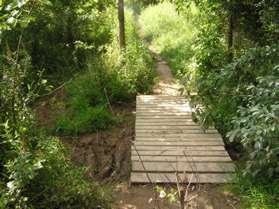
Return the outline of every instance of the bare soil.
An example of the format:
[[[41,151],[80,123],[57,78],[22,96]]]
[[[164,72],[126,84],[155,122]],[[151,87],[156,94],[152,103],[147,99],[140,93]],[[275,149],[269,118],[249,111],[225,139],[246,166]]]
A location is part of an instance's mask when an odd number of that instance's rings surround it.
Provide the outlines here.
[[[114,192],[116,200],[114,204],[114,209],[180,209],[179,200],[172,204],[167,197],[163,198],[157,197],[156,196],[152,185],[141,185],[129,187],[125,184],[121,184],[116,186]],[[224,191],[222,187],[218,185],[193,185],[188,195],[187,202],[184,208],[191,209],[234,209],[239,208],[239,199],[229,192]],[[164,190],[169,192],[171,188],[175,190],[175,186],[165,185]],[[165,193],[169,194],[168,192]],[[157,199],[157,201],[154,200]]]
[[[157,61],[156,70],[156,71],[158,75],[159,81],[154,87],[153,92],[154,94],[171,95],[175,96],[180,94],[180,92],[179,90],[181,87],[175,79],[172,74],[171,70],[166,61],[162,60],[162,59],[159,55],[154,52],[153,53]]]
[[[131,143],[134,138],[134,126],[135,116],[133,112],[135,107],[134,104],[129,104],[117,108],[113,107],[114,111],[120,114],[124,117],[124,121],[113,128],[109,130],[80,136],[74,139],[72,138],[63,138],[63,142],[68,146],[71,152],[71,157],[72,161],[79,165],[87,166],[87,172],[90,178],[99,180],[103,181],[126,180],[129,178],[130,168],[130,158]]]
[[[112,108],[115,115],[120,115],[123,121],[107,131],[102,131],[95,133],[90,133],[74,137],[60,137],[60,138],[69,151],[71,160],[76,164],[80,166],[85,166],[87,169],[87,174],[91,179],[103,181],[122,180],[126,181],[129,177],[130,169],[130,158],[131,143],[134,138],[135,108],[134,102],[129,104],[122,104],[117,106],[113,106]],[[55,120],[58,113],[65,110],[65,106],[63,100],[65,97],[63,90],[61,90],[53,95],[38,101],[34,108],[37,115],[38,126],[43,127],[50,130],[54,128]]]

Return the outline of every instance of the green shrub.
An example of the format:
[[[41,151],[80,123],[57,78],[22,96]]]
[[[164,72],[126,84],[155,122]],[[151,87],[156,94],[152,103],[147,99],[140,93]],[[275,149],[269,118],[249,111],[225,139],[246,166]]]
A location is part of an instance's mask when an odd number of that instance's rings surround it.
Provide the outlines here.
[[[78,76],[71,82],[65,87],[66,92],[65,107],[65,112],[61,114],[58,118],[56,128],[56,132],[68,135],[75,134],[82,134],[90,131],[94,132],[94,131],[107,129],[109,127],[114,123],[114,119],[111,113],[108,111],[107,106],[108,101],[106,99],[104,85],[109,80],[106,75],[106,68],[100,65],[96,64],[94,69],[89,69],[84,73]],[[98,72],[103,72],[101,76]]]
[[[96,184],[90,183],[85,178],[85,170],[80,168],[74,167],[69,160],[63,145],[58,139],[52,138],[42,138],[46,136],[35,135],[38,141],[36,146],[34,146],[32,152],[27,151],[23,152],[7,164],[7,171],[10,175],[7,183],[7,187],[3,190],[3,202],[7,203],[6,208],[39,208],[43,209],[54,208],[81,208],[85,209],[90,208],[109,208],[110,197],[109,193]]]
[[[277,179],[278,180],[269,181],[263,178],[257,179],[256,179],[249,177],[243,177],[243,175],[237,175],[235,181],[235,183],[229,186],[229,190],[230,190],[236,194],[241,198],[241,204],[242,208],[249,209],[272,209],[279,208],[279,180]]]
[[[68,135],[74,135],[86,133],[90,132],[94,132],[100,130],[105,130],[111,126],[115,123],[115,120],[110,112],[108,112],[107,108],[104,106],[98,106],[94,107],[86,106],[82,105],[84,106],[80,109],[72,110],[71,109],[66,111],[58,120],[57,125],[57,131],[63,134]]]
[[[106,52],[103,56],[99,56],[98,59],[93,59],[88,63],[87,70],[82,74],[78,76],[66,86],[66,91],[65,112],[60,115],[57,121],[56,130],[61,133],[66,135],[79,134],[98,131],[107,129],[117,122],[117,118],[112,115],[108,107],[110,105],[129,102],[133,101],[138,93],[147,93],[151,91],[154,83],[153,60],[148,50],[139,37],[137,33],[137,29],[133,18],[131,12],[126,11],[126,31],[127,43],[125,55],[121,55],[118,46],[118,41],[115,37],[110,44],[106,46]],[[118,24],[111,21],[112,32],[117,38],[116,28]],[[111,13],[116,16],[115,10]]]
[[[238,141],[243,145],[246,150],[248,157],[245,170],[244,169],[243,174],[257,176],[267,175],[271,178],[274,178],[279,175],[279,143],[278,139],[279,133],[279,104],[278,100],[279,94],[279,65],[278,65],[271,69],[270,70],[270,74],[262,77],[258,77],[256,81],[257,84],[252,84],[247,87],[247,97],[242,100],[244,104],[238,108],[237,116],[234,117],[232,121],[233,125],[233,130],[227,134],[232,141]]]

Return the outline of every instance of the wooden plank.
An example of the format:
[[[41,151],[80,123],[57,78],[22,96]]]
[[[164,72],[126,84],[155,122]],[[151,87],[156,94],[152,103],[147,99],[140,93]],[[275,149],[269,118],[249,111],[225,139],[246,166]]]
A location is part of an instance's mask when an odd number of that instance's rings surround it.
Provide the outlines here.
[[[229,163],[203,162],[188,163],[184,162],[144,162],[144,168],[141,162],[132,161],[132,170],[134,171],[157,172],[177,172],[175,171],[182,172],[205,172],[209,173],[214,172],[218,173],[233,172],[235,171],[235,167],[233,163]]]
[[[169,109],[169,110],[178,111],[186,111],[186,109],[189,113],[191,109],[189,106],[185,105],[167,105],[161,104],[163,105],[158,104],[160,105],[149,106],[151,105],[142,105],[137,107],[136,110],[149,111],[159,111]]]
[[[190,103],[186,100],[183,99],[179,100],[163,99],[160,99],[156,100],[151,100],[147,101],[146,99],[146,101],[140,100],[137,101],[136,104],[141,105],[159,104],[176,104],[180,105],[184,104],[185,105],[190,106]]]
[[[182,102],[155,102],[145,103],[141,103],[137,102],[136,105],[137,110],[138,108],[142,109],[140,108],[172,108],[181,107],[188,108],[190,110],[192,109],[190,105],[188,103]]]
[[[181,117],[177,118],[155,118],[157,117],[153,118],[138,118],[137,116],[136,121],[137,122],[143,122],[156,123],[160,122],[164,123],[167,122],[171,123],[178,122],[193,122],[192,118],[179,118]]]
[[[150,98],[145,98],[143,99],[137,99],[137,102],[145,103],[145,104],[149,102],[160,101],[165,102],[163,101],[168,102],[181,102],[188,103],[188,100],[184,98],[154,98],[148,99]]]
[[[168,142],[160,141],[140,141],[138,140],[134,142],[134,145],[139,146],[215,146],[224,146],[224,145],[223,141],[219,140],[213,141],[184,141],[180,142],[174,141],[166,141]]]
[[[191,126],[197,126],[201,128],[202,127],[198,124],[191,121],[168,121],[170,122],[166,121],[165,122],[163,121],[141,121],[137,120],[135,124],[135,125],[140,127],[141,126],[155,127],[158,126],[166,126],[170,127],[177,126],[182,126],[186,127]]]
[[[135,125],[144,126],[142,125],[153,126],[165,126],[163,125],[170,126],[192,126],[199,125],[191,120],[193,119],[176,120],[170,119],[169,120],[152,119],[147,120],[145,119],[136,119],[135,124]]]
[[[132,161],[154,162],[158,162],[156,161],[163,162],[179,162],[177,161],[186,162],[226,162],[232,162],[231,158],[228,156],[198,156],[193,157],[177,156],[143,156],[139,157],[138,155],[132,155]]]
[[[132,146],[132,150],[136,149],[137,150],[148,150],[157,151],[155,150],[164,151],[171,150],[192,151],[202,151],[211,150],[218,151],[225,150],[224,146],[162,146],[164,145],[158,146],[150,146],[152,145],[146,146],[136,145],[134,146],[136,147]]]
[[[206,131],[195,129],[182,129],[178,130],[174,129],[156,130],[150,130],[136,129],[136,134],[138,133],[142,133],[149,134],[147,133],[154,134],[185,134],[189,133],[196,134],[216,134],[219,133],[215,130],[204,130]]]
[[[152,106],[180,106],[189,107],[191,108],[190,104],[186,101],[180,100],[182,101],[177,100],[179,101],[173,101],[169,100],[171,101],[161,100],[154,100],[146,102],[138,101],[136,102],[137,106],[137,108]]]
[[[186,182],[188,183],[189,181],[192,183],[225,183],[232,182],[233,178],[234,177],[230,174],[224,173],[225,174],[213,173],[208,173],[204,174],[202,173],[196,174],[189,173],[185,174],[178,174],[179,177],[183,183]],[[172,183],[176,184],[177,182],[176,178],[176,174],[172,173],[143,173],[132,172],[131,174],[131,178],[130,179],[132,183]],[[151,182],[148,182],[150,178]]]
[[[151,102],[181,102],[188,103],[188,100],[184,98],[171,98],[173,97],[167,98],[168,97],[164,98],[149,98],[137,99],[137,102],[140,102],[145,104]]]
[[[179,116],[175,115],[171,116],[161,116],[163,115],[159,116],[159,115],[157,116],[137,116],[136,120],[151,120],[155,119],[164,120],[182,121],[191,120],[192,122],[192,117],[188,116]]]
[[[173,138],[171,137],[178,138],[211,138],[220,138],[220,135],[218,134],[196,133],[163,133],[136,133],[136,137],[151,137],[168,138]]]
[[[133,155],[148,156],[163,156],[161,155],[168,156],[185,156],[185,154],[190,157],[193,156],[228,156],[228,154],[225,150],[217,151],[207,150],[197,151],[193,151],[173,150],[136,150],[132,149],[131,154]]]
[[[156,126],[154,125],[150,126],[146,125],[142,125],[136,124],[136,130],[167,130],[171,129],[172,130],[201,130],[201,131],[205,130],[200,127],[202,126],[194,125],[187,125],[189,126],[181,125],[172,126],[166,125],[162,125]],[[216,131],[216,129],[212,128],[208,128],[210,129],[204,129],[207,130]]]
[[[168,104],[164,103],[166,104],[149,104],[143,105],[145,104],[139,105],[135,108],[138,110],[151,110],[149,109],[155,110],[159,110],[163,109],[164,110],[169,108],[175,110],[184,109],[188,109],[190,108],[191,110],[190,106],[183,104]]]
[[[160,137],[136,137],[136,140],[134,141],[139,142],[143,141],[147,142],[151,141],[166,142],[199,142],[223,142],[222,138],[221,137],[217,138],[185,138],[167,137],[164,138]]]
[[[136,112],[137,116],[137,117],[148,116],[148,117],[153,116],[151,117],[156,116],[182,116],[187,117],[185,116],[192,117],[192,114],[187,112],[173,112],[165,111],[163,112]]]
[[[187,115],[192,116],[192,113],[188,111],[184,111],[180,110],[182,111],[167,109],[163,110],[148,110],[150,111],[144,110],[136,110],[136,112],[139,116],[142,115]]]
[[[160,101],[165,102],[163,101],[167,102],[165,101],[174,102],[188,102],[188,100],[184,98],[170,97],[159,97],[155,98],[139,98],[138,97],[137,102],[147,103],[149,102]]]

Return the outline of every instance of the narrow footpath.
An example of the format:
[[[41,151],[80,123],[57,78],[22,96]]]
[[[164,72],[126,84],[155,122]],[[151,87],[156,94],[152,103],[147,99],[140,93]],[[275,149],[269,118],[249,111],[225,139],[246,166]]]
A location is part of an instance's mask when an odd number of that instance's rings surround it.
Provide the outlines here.
[[[131,148],[131,156],[132,168],[130,180],[131,188],[124,185],[118,185],[115,190],[116,204],[115,208],[124,209],[159,209],[169,208],[173,209],[180,208],[179,203],[169,203],[166,198],[159,199],[159,201],[155,201],[155,197],[154,187],[155,183],[164,183],[163,186],[169,189],[176,188],[177,183],[189,185],[189,193],[187,198],[192,199],[187,202],[187,208],[196,209],[227,209],[236,208],[238,200],[230,193],[222,191],[216,183],[225,183],[231,181],[231,175],[234,171],[234,166],[225,148],[221,137],[215,129],[210,129],[204,132],[199,125],[192,122],[192,111],[188,102],[184,97],[180,96],[179,88],[181,88],[172,75],[171,70],[166,62],[157,56],[157,65],[156,69],[159,78],[159,82],[154,88],[153,95],[142,95],[137,97],[136,122],[135,132],[136,132],[135,140]]]

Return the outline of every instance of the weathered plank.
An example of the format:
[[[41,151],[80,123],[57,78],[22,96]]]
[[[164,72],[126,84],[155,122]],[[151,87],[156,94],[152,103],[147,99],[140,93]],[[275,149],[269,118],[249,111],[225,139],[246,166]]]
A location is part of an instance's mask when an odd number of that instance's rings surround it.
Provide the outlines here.
[[[174,117],[176,118],[170,117],[160,117],[156,116],[158,117],[147,118],[149,117],[138,117],[137,116],[136,121],[143,122],[149,121],[158,122],[167,122],[165,121],[174,122],[193,122],[193,119],[189,117]]]
[[[228,174],[210,173],[201,173],[197,174],[193,173],[188,173],[186,174],[178,174],[179,180],[180,178],[180,183],[189,183],[187,182],[196,183],[227,183],[232,182],[233,178],[232,174]],[[133,172],[132,171],[130,180],[134,183],[164,183],[172,183],[176,184],[177,182],[177,175],[174,173],[139,173]],[[148,181],[151,180],[151,182]]]
[[[165,112],[167,111],[163,112],[148,112],[142,111],[144,112],[136,112],[137,116],[142,117],[147,117],[162,116],[170,116],[172,117],[177,116],[192,117],[192,114],[191,114],[187,112]]]
[[[133,161],[132,164],[132,169],[135,173],[135,171],[146,172],[194,172],[219,173],[230,172],[234,172],[235,168],[234,164],[232,163],[227,163],[205,162],[190,162],[188,163],[182,162],[140,162]]]
[[[202,131],[204,130],[192,129],[188,130],[180,129],[181,130],[176,129],[160,130],[145,130],[139,129],[141,130],[136,130],[136,135],[141,134],[154,134],[158,135],[167,134],[206,134],[204,133],[210,134],[214,134],[218,132],[215,130],[206,130],[206,132]]]
[[[225,150],[219,151],[210,151],[206,150],[198,151],[186,150],[188,151],[178,150],[138,150],[132,149],[132,155],[137,155],[139,154],[141,156],[190,156],[228,156],[227,152]]]
[[[142,141],[138,140],[134,142],[135,147],[136,146],[214,146],[212,145],[219,146],[224,146],[224,145],[223,141],[219,140],[211,141],[153,141]]]
[[[211,128],[207,129],[203,129],[199,126],[196,125],[192,126],[190,125],[186,127],[181,125],[180,126],[176,125],[178,126],[163,126],[165,125],[159,126],[151,126],[143,125],[145,126],[137,125],[137,130],[148,130],[157,131],[164,130],[162,131],[167,130],[178,130],[178,131],[182,130],[186,131],[187,130],[199,130],[203,132],[204,131],[210,131],[216,133],[217,133],[216,129]]]
[[[222,183],[231,182],[230,173],[234,171],[234,166],[228,154],[225,149],[223,140],[216,130],[212,127],[207,130],[202,129],[199,124],[194,123],[192,119],[192,111],[188,101],[183,97],[171,96],[146,95],[137,97],[135,141],[132,144],[131,159],[132,157],[132,166],[131,183],[148,183],[147,172],[152,181],[163,183],[176,183],[175,171],[181,172],[180,177],[182,172],[187,172],[189,173],[194,172],[195,174],[191,181],[194,183]]]
[[[154,151],[157,150],[161,151],[174,150],[190,151],[213,150],[217,151],[224,150],[224,146],[162,146],[164,145],[158,146],[150,146],[152,145],[146,146],[136,145],[132,147],[132,150],[136,149],[137,150],[150,150]]]
[[[173,143],[180,142],[198,142],[196,143],[205,142],[223,142],[222,138],[221,137],[217,138],[212,137],[212,138],[193,138],[186,138],[168,137],[158,137],[154,136],[156,137],[137,137],[137,138],[136,142],[140,142],[143,141],[147,142],[151,141],[164,142],[175,142]]]
[[[136,125],[137,127],[144,126],[152,127],[161,126],[167,126],[171,128],[173,126],[182,126],[186,128],[189,126],[199,126],[199,124],[195,123],[191,120],[192,121],[170,121],[164,120],[166,121],[162,121],[156,120],[158,121],[142,120],[136,120]]]
[[[220,135],[218,134],[214,134],[208,133],[210,134],[200,133],[142,133],[138,132],[140,133],[136,133],[136,138],[139,137],[152,137],[169,138],[193,138],[191,139],[198,138],[220,138]]]
[[[203,131],[203,130],[207,131],[208,130],[216,132],[216,129],[211,128],[207,129],[202,129],[202,127],[197,125],[187,125],[189,126],[181,125],[172,126],[168,125],[161,125],[157,126],[153,125],[153,126],[144,125],[140,125],[136,123],[137,127],[137,130],[199,130]]]
[[[163,162],[180,162],[178,161],[185,162],[226,162],[231,162],[231,158],[228,156],[196,156],[192,157],[178,156],[164,156],[166,155],[160,156],[150,156],[146,155],[144,156],[132,155],[132,161],[152,162],[158,162],[156,161]]]

